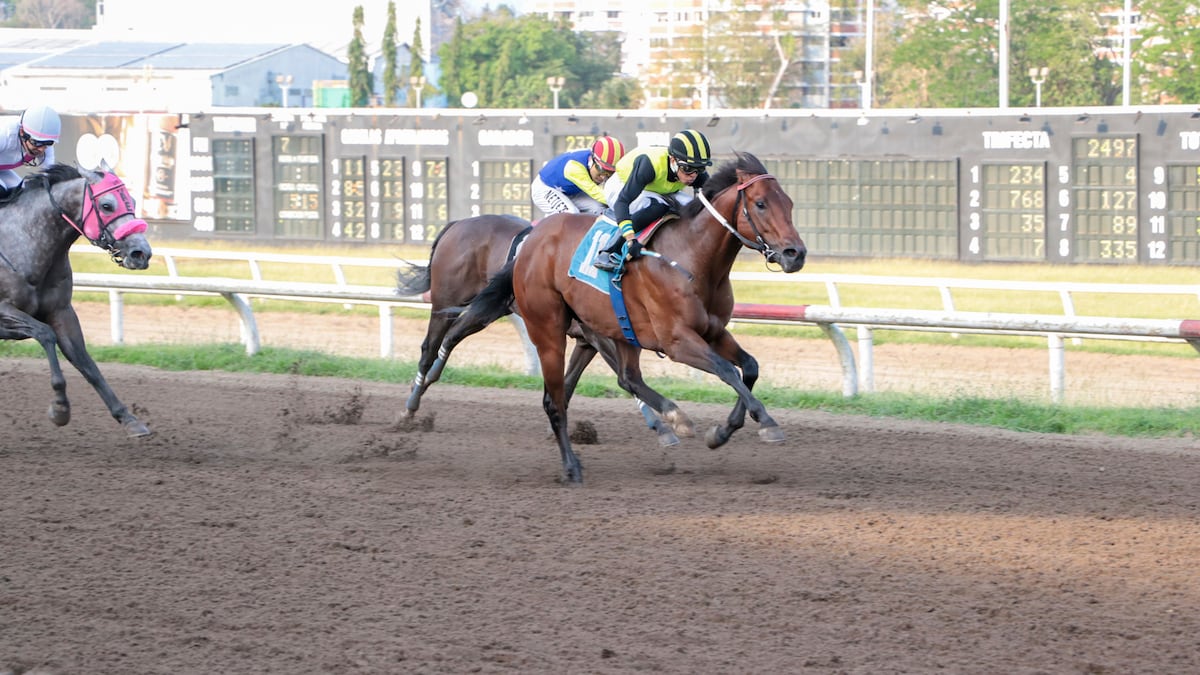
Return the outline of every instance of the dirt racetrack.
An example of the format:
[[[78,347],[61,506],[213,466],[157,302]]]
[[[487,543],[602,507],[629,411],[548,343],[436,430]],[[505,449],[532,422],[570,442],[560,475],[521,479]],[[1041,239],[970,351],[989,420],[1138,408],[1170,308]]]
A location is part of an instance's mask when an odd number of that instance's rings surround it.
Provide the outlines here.
[[[749,428],[715,452],[694,438],[661,450],[625,399],[578,399],[572,418],[593,423],[600,443],[579,446],[587,484],[574,490],[557,484],[559,462],[535,393],[438,386],[424,400],[423,424],[405,432],[392,426],[406,387],[326,378],[168,372],[102,363],[117,393],[157,432],[149,439],[127,440],[76,371],[67,373],[75,416],[68,427],[54,428],[44,415],[50,397],[44,362],[6,358],[0,371],[0,673],[465,673],[1200,673],[1200,445],[1194,439],[1138,440],[1022,434],[970,427],[773,410],[789,436],[784,445],[763,445]],[[701,431],[724,417],[725,406],[684,404]]]

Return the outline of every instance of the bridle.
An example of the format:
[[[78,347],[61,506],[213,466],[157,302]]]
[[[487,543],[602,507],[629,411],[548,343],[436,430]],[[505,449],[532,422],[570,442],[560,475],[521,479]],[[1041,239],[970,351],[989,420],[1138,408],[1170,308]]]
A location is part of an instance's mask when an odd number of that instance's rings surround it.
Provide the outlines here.
[[[115,263],[123,264],[123,256],[116,243],[132,234],[145,232],[148,224],[142,219],[134,217],[121,224],[112,232],[109,228],[119,218],[136,215],[134,201],[123,182],[113,173],[105,173],[100,181],[93,185],[84,178],[84,192],[80,216],[77,220],[73,220],[55,199],[48,181],[45,185],[52,206],[66,222],[94,245],[108,252]],[[103,212],[100,199],[110,193],[114,193],[119,207],[107,214]]]
[[[768,263],[774,263],[778,261],[780,254],[769,246],[763,237],[759,228],[750,214],[746,205],[744,190],[749,186],[761,180],[776,178],[771,174],[760,174],[752,177],[740,184],[736,185],[737,194],[733,212],[734,216],[734,223],[736,223],[739,210],[754,233],[755,239],[751,241],[738,232],[736,227],[728,222],[705,197],[702,190],[697,191],[698,198],[707,210],[719,223],[745,246],[762,254]]]

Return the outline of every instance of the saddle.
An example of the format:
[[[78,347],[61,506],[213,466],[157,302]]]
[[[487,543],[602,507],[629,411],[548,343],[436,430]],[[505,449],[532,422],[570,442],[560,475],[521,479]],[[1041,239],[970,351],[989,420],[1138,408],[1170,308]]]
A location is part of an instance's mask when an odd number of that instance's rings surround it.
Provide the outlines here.
[[[650,240],[660,227],[666,223],[679,218],[678,214],[673,212],[669,212],[647,226],[640,231],[636,233],[636,237],[643,245],[647,245]]]
[[[24,186],[24,182],[13,188],[8,188],[0,185],[0,206],[4,206],[16,200],[23,190]]]

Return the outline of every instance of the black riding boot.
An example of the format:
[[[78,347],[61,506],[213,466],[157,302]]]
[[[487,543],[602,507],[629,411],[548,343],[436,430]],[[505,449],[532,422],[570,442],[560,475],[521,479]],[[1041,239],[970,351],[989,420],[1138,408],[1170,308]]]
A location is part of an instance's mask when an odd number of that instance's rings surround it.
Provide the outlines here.
[[[625,242],[618,229],[609,239],[593,260],[593,264],[596,268],[608,271],[614,271],[620,263],[620,254]],[[671,207],[667,204],[655,201],[648,206],[631,215],[631,222],[635,232],[640,231],[668,213]]]

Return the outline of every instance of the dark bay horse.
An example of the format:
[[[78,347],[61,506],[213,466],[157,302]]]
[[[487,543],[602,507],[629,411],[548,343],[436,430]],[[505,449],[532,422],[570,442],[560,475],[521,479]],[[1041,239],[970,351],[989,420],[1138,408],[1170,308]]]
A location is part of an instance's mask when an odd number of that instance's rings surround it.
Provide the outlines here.
[[[405,295],[428,294],[431,310],[426,335],[423,341],[416,374],[403,416],[411,419],[417,412],[424,394],[440,377],[451,353],[460,340],[487,326],[479,324],[452,342],[445,342],[446,335],[457,323],[462,311],[487,284],[489,279],[510,260],[515,248],[531,230],[531,222],[512,215],[482,215],[451,222],[439,232],[432,245],[428,265],[405,265],[398,270],[398,293]],[[616,348],[608,338],[591,335],[580,326],[573,325],[570,334],[576,340],[567,370],[566,385],[568,399],[586,368],[598,353],[616,370]],[[680,440],[676,434],[691,435],[692,431],[684,416],[670,425],[663,422],[655,412],[639,401],[639,410],[664,447],[677,444]],[[519,330],[524,332],[524,326],[519,316],[513,315]]]
[[[56,352],[56,346],[94,388],[113,416],[131,436],[146,436],[152,432],[119,401],[87,351],[79,320],[72,306],[73,279],[69,256],[70,246],[82,235],[93,244],[109,252],[116,264],[137,271],[148,267],[152,250],[145,236],[146,222],[135,217],[134,201],[120,179],[105,168],[97,172],[77,169],[66,165],[55,165],[26,178],[21,188],[0,209],[0,339],[15,340],[34,338],[44,348],[49,364],[54,397],[48,415],[55,425],[66,425],[70,420],[70,403],[66,394],[66,383]]]
[[[758,377],[758,365],[726,329],[735,304],[729,274],[742,246],[751,247],[788,274],[802,269],[808,251],[792,222],[793,202],[755,156],[740,152],[734,161],[723,164],[703,188],[702,195],[684,207],[679,218],[664,225],[647,246],[661,257],[644,256],[627,264],[622,283],[628,318],[641,348],[666,354],[673,360],[716,375],[737,392],[738,400],[725,425],[715,427],[705,436],[708,447],[719,447],[743,424],[746,412],[760,424],[759,436],[768,442],[783,442],[785,435],[751,391]],[[461,320],[468,324],[488,323],[494,315],[504,315],[514,299],[541,359],[544,383],[543,405],[559,445],[565,481],[582,482],[582,465],[570,445],[567,423],[567,399],[564,383],[565,336],[573,319],[614,342],[617,352],[619,385],[654,408],[658,401],[642,380],[638,347],[626,341],[607,296],[567,275],[571,259],[594,221],[590,216],[557,214],[542,220],[527,239],[518,257],[499,272],[473,302]]]

